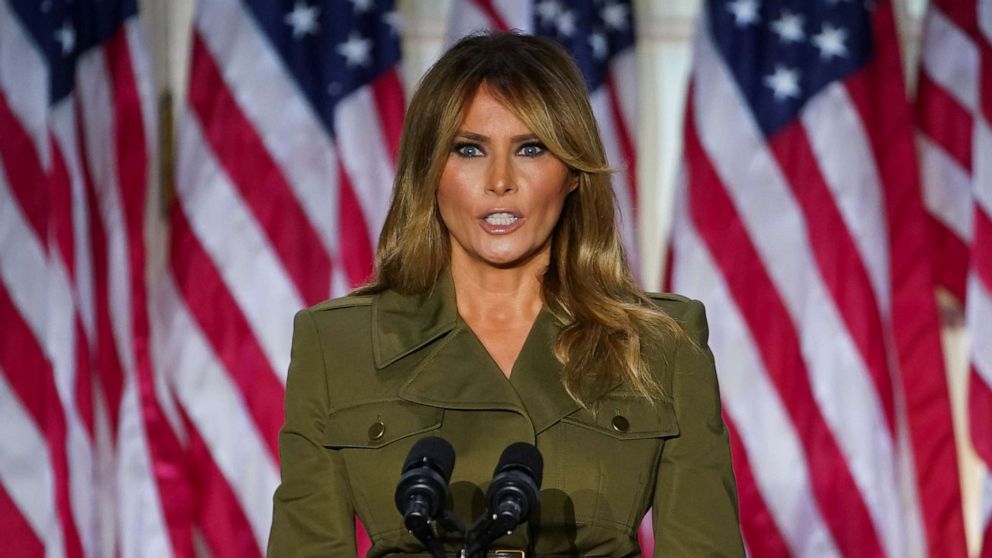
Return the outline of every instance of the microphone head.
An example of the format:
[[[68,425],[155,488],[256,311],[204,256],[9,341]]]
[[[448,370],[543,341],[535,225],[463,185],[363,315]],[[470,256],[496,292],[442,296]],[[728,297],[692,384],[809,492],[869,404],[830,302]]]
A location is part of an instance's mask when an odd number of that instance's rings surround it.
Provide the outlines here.
[[[417,441],[409,452],[402,469],[404,473],[416,467],[429,466],[440,474],[446,483],[450,480],[451,474],[454,466],[455,456],[454,449],[448,441],[440,437],[433,436],[423,438]]]
[[[494,477],[505,471],[514,469],[523,470],[529,473],[538,487],[541,485],[543,476],[543,458],[540,452],[535,445],[525,442],[516,442],[506,447],[501,456],[494,472]]]

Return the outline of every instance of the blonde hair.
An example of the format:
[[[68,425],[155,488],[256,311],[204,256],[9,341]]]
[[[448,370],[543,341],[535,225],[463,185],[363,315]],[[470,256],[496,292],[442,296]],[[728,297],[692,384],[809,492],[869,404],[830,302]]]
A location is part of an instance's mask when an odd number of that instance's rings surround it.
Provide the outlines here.
[[[607,160],[580,72],[565,51],[548,39],[505,32],[467,37],[458,42],[426,73],[413,97],[403,127],[393,198],[379,241],[373,281],[355,291],[360,295],[390,290],[410,294],[427,292],[450,261],[449,235],[441,218],[436,196],[441,174],[470,99],[482,84],[540,138],[541,142],[577,176],[578,187],[568,196],[553,234],[550,265],[542,280],[542,293],[546,306],[564,326],[554,346],[555,357],[564,364],[562,383],[572,398],[587,406],[615,385],[623,383],[647,397],[663,393],[660,386],[650,373],[641,352],[645,341],[659,341],[667,336],[685,337],[677,323],[656,307],[637,287],[627,266],[615,221],[615,205]]]

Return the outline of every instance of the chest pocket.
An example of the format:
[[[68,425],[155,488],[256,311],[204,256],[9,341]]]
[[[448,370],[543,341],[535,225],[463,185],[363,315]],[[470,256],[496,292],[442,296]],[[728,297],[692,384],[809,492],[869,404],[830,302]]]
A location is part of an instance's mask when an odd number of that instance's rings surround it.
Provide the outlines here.
[[[443,409],[393,399],[363,402],[355,405],[338,409],[330,413],[326,422],[322,441],[324,446],[330,448],[379,448],[408,437],[440,428],[442,421]]]
[[[334,410],[327,418],[321,443],[325,448],[339,452],[345,465],[357,514],[371,536],[376,537],[405,532],[400,514],[395,510],[394,491],[399,480],[403,463],[411,447],[418,439],[440,429],[445,410],[396,399],[385,399],[363,402]]]
[[[634,529],[648,507],[654,488],[660,456],[666,439],[678,436],[679,430],[675,412],[670,402],[657,400],[652,403],[638,394],[609,394],[593,409],[581,409],[563,419],[550,443],[557,445],[562,458],[557,472],[566,513],[561,519],[567,523],[571,513],[577,523],[592,523],[626,531]]]

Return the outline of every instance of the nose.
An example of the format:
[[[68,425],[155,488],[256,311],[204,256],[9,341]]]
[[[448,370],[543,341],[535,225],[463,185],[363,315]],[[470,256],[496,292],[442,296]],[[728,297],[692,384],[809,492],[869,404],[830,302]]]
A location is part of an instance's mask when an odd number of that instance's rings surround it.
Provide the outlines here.
[[[487,192],[502,196],[516,189],[512,162],[509,157],[494,157],[490,165],[487,182]]]

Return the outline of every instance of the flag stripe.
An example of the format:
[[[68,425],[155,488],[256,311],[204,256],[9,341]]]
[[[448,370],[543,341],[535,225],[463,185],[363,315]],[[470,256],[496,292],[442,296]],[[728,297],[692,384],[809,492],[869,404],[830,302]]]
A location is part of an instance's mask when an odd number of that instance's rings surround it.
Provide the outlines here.
[[[3,483],[0,483],[0,539],[5,540],[5,556],[12,558],[33,558],[45,555],[45,545],[34,532],[29,524],[21,514],[17,505],[10,497],[4,489]]]
[[[371,276],[374,253],[372,242],[365,242],[369,228],[364,217],[361,205],[355,195],[350,179],[343,167],[339,167],[338,190],[339,199],[337,205],[339,212],[337,219],[340,224],[342,237],[351,240],[342,244],[340,256],[348,279],[350,284],[362,284]]]
[[[44,186],[47,182],[46,174],[34,148],[32,140],[8,104],[6,93],[0,89],[0,128],[3,132],[0,136],[0,161],[7,176],[7,181],[14,198],[23,212],[35,236],[40,239],[46,238],[48,217],[47,200],[47,190]]]
[[[171,222],[172,237],[170,263],[185,302],[239,391],[273,461],[278,459],[277,435],[283,421],[283,406],[284,388],[273,370],[267,365],[268,361],[237,304],[228,291],[211,258],[203,249],[199,240],[191,230],[181,202],[174,206]]]
[[[624,161],[617,161],[611,163],[621,165],[626,174],[626,179],[623,185],[627,189],[631,206],[635,214],[627,217],[636,223],[635,217],[637,209],[636,172],[637,160],[634,142],[629,129],[626,123],[620,101],[618,90],[612,75],[608,75],[604,85],[606,89],[608,102],[613,123],[613,140],[619,147]]]
[[[397,68],[386,72],[371,83],[371,88],[375,101],[375,110],[389,154],[392,160],[397,159],[403,122],[405,106],[402,86]]]
[[[814,493],[835,540],[845,554],[854,556],[881,555],[882,549],[869,514],[843,457],[819,410],[799,349],[799,342],[786,309],[765,270],[758,264],[761,260],[744,231],[745,227],[735,211],[691,126],[687,129],[685,149],[690,171],[689,212],[709,250],[725,274],[733,273],[738,279],[728,286],[756,342],[766,369],[799,432],[809,464]],[[695,110],[691,100],[686,121],[695,121]]]
[[[917,110],[917,123],[921,130],[936,142],[947,155],[959,166],[967,171],[971,171],[971,135],[959,134],[959,130],[970,130],[972,126],[972,117],[969,111],[948,94],[947,90],[933,82],[927,73],[921,73],[918,82],[918,101],[926,105],[926,110]]]
[[[211,149],[265,233],[276,254],[304,300],[313,303],[323,298],[331,274],[331,262],[324,250],[318,236],[310,226],[307,217],[300,208],[279,166],[272,160],[253,127],[245,118],[226,86],[214,59],[207,49],[199,32],[193,34],[190,86],[190,104],[202,123],[217,121],[224,122],[224,126],[202,126]]]

